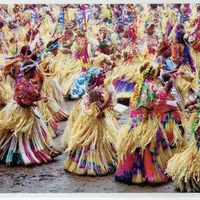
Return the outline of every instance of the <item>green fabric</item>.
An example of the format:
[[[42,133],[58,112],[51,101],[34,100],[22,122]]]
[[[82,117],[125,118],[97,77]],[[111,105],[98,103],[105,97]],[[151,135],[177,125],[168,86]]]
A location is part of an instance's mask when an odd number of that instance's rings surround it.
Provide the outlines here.
[[[198,128],[199,119],[200,113],[200,100],[198,100],[197,104],[199,108],[198,109],[194,122],[192,129],[190,133],[191,134],[195,134]]]
[[[195,134],[198,128],[199,121],[200,111],[200,99],[197,100],[198,111],[197,111],[193,126],[190,132],[190,134]],[[197,82],[198,86],[200,86],[200,79],[198,79]],[[198,89],[197,96],[199,96],[200,94],[199,87]]]
[[[143,82],[142,84],[142,88],[140,94],[140,98],[136,106],[136,109],[138,109],[142,107],[143,106],[147,105],[149,103],[153,102],[154,99],[156,95],[154,93],[150,88],[152,85],[151,83],[147,82]]]

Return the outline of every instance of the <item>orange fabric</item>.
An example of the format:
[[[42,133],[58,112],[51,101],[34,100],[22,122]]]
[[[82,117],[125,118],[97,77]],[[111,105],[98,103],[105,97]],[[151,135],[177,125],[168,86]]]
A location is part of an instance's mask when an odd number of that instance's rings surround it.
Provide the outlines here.
[[[172,59],[175,60],[180,59],[178,58],[182,57],[184,50],[184,45],[179,43],[175,43],[172,48]]]

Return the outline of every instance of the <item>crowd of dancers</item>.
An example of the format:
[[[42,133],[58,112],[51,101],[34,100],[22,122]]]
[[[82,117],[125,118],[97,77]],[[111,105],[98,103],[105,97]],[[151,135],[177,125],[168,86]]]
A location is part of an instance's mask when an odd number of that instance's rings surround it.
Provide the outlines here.
[[[200,101],[199,97],[200,49],[200,4],[48,4],[0,4],[0,15],[0,127],[0,163],[10,166],[17,165],[33,165],[51,161],[57,156],[64,154],[63,166],[66,171],[80,175],[102,176],[113,173],[116,181],[132,184],[141,184],[146,183],[155,185],[165,183],[172,179],[174,186],[182,192],[200,192]],[[128,99],[130,111],[129,119],[126,124],[121,127],[118,123],[117,112],[115,108],[119,99]],[[59,133],[59,127],[57,122],[67,120],[65,129],[61,137],[60,145],[56,146],[53,140]],[[76,101],[70,112],[63,105],[65,95]]]

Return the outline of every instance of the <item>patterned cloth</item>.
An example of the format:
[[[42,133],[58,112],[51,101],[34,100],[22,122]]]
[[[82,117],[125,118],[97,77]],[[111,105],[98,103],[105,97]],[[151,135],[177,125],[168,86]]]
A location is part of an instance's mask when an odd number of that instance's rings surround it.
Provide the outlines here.
[[[98,77],[98,75],[102,72],[102,68],[94,66],[92,67],[90,67],[86,72],[79,74],[76,78],[72,87],[71,97],[74,98],[81,98],[85,93],[88,89],[88,85],[90,81],[94,78]]]
[[[140,98],[138,102],[136,107],[137,109],[151,102],[153,102],[154,98],[155,98],[155,94],[153,90],[154,90],[153,87],[153,85],[148,81],[146,79],[144,84],[143,82],[143,86],[142,86]]]
[[[34,65],[29,65],[22,68],[23,69],[18,76],[15,83],[14,100],[16,100],[23,108],[32,106],[34,101],[36,101],[40,100],[41,96],[40,92],[40,88],[37,87],[37,85],[33,84],[31,80],[30,80],[26,78],[28,77],[24,76],[31,68],[35,67],[35,71],[36,69],[36,66]],[[37,73],[34,73],[36,71],[33,72],[35,75],[36,76],[38,76]]]

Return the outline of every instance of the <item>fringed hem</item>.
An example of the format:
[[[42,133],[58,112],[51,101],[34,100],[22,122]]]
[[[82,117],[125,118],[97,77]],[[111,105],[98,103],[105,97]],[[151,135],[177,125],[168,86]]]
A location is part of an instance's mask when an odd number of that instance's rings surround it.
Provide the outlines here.
[[[173,182],[176,188],[182,192],[200,192],[200,152],[198,148],[197,147],[197,142],[193,138],[188,148],[178,154],[176,154],[169,160],[166,171],[168,175],[168,176],[172,177]]]
[[[52,120],[51,121],[46,123],[48,130],[52,138],[54,138],[58,136],[59,134],[59,128],[57,124]]]
[[[140,148],[136,149],[136,151],[132,154],[127,155],[123,161],[117,161],[119,162],[118,166],[117,171],[115,174],[115,179],[118,181],[128,183],[141,184],[147,182],[151,184],[159,184],[164,183],[168,181],[168,178],[166,174],[165,175],[166,164],[170,157],[171,157],[171,153],[169,148],[163,147],[163,143],[160,141],[156,146],[155,141],[153,141],[143,150]]]
[[[105,175],[109,173],[114,173],[117,164],[116,149],[115,145],[116,141],[116,135],[117,131],[110,117],[106,117],[99,119],[92,115],[88,115],[88,113],[81,105],[81,101],[78,101],[73,110],[74,112],[70,121],[68,128],[72,128],[69,130],[70,135],[61,138],[68,139],[67,144],[66,144],[66,140],[61,143],[68,146],[66,150],[67,154],[67,158],[65,162],[64,167],[67,171],[77,174],[100,175]],[[79,112],[78,117],[75,119],[74,113],[76,113]]]
[[[126,152],[132,153],[138,148],[146,149],[144,148],[155,138],[158,133],[158,131],[161,127],[161,126],[156,118],[149,116],[148,115],[148,119],[142,119],[142,120],[139,118],[135,120],[124,125],[121,129],[119,135],[117,139],[117,146],[118,156],[120,160],[123,160],[125,155],[128,153]],[[166,137],[164,134],[164,139],[166,142]],[[134,127],[132,127],[133,125],[134,123]]]
[[[117,172],[115,174],[115,179],[127,183],[131,183],[140,184],[146,182],[153,184],[163,183],[169,181],[165,173],[166,165],[167,161],[171,158],[172,154],[168,141],[164,132],[161,125],[155,118],[150,118],[147,120],[138,120],[134,127],[132,127],[132,122],[125,125],[121,130],[117,140],[118,166]]]
[[[64,169],[70,172],[75,174],[82,175],[101,176],[113,173],[115,172],[117,163],[117,159],[114,148],[103,147],[105,148],[98,148],[92,149],[92,147],[86,147],[86,146],[76,150],[74,153],[72,151],[68,151],[67,154],[67,158],[65,161],[64,165]]]
[[[55,147],[51,136],[46,126],[42,120],[39,113],[36,108],[31,110],[32,109],[25,109],[20,107],[15,101],[11,101],[1,112],[1,121],[6,123],[1,123],[0,132],[0,160],[4,162],[8,165],[24,165],[39,164],[43,162],[47,162],[52,160],[55,157],[61,154],[61,151]],[[9,117],[9,120],[6,119]]]
[[[57,148],[50,144],[45,135],[47,134],[44,129],[39,133],[34,133],[32,138],[28,138],[24,133],[16,135],[18,136],[13,135],[10,133],[5,134],[3,137],[1,135],[0,146],[0,160],[6,163],[6,165],[10,166],[11,165],[29,165],[40,164],[43,162],[47,162],[51,161],[55,157],[61,154],[61,151]]]
[[[69,115],[68,113],[62,110],[59,111],[59,112],[53,115],[53,118],[56,122],[65,121],[68,119]]]

